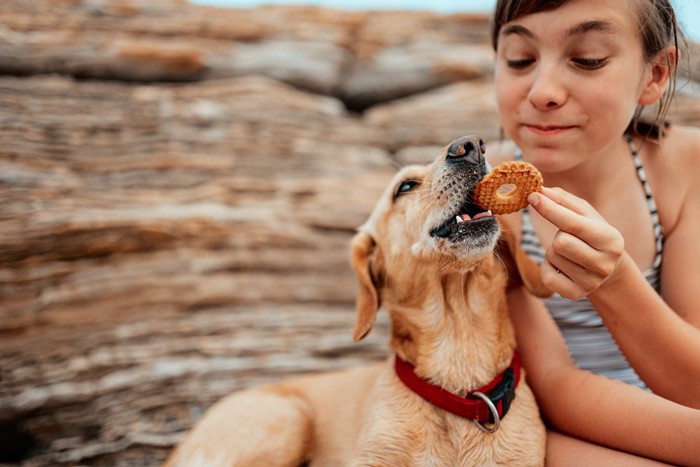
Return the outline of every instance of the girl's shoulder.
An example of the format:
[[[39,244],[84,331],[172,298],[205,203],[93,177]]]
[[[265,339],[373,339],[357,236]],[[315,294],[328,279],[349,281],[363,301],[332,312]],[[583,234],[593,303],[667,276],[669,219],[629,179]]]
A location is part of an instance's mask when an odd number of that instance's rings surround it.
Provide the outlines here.
[[[696,127],[682,126],[671,126],[660,144],[660,148],[662,152],[662,157],[670,158],[673,163],[681,168],[694,168],[700,156],[700,128]]]
[[[667,133],[658,144],[642,142],[640,154],[646,172],[658,205],[662,224],[667,231],[672,231],[677,223],[684,204],[688,202],[690,196],[700,192],[693,188],[697,183],[697,168],[700,161],[700,128],[677,126],[673,126],[668,129]]]
[[[693,183],[697,181],[696,171],[700,157],[700,128],[683,126],[671,126],[659,144],[649,144],[647,151],[647,163],[655,167],[654,171],[662,173],[664,177],[675,183]]]

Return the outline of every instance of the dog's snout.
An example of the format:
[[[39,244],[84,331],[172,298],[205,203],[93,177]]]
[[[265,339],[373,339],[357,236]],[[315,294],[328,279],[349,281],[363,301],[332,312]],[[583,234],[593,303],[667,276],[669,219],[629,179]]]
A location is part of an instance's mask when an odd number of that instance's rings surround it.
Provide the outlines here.
[[[466,162],[474,164],[479,164],[484,161],[485,145],[482,139],[477,136],[464,136],[452,142],[447,152],[447,160],[455,162]]]

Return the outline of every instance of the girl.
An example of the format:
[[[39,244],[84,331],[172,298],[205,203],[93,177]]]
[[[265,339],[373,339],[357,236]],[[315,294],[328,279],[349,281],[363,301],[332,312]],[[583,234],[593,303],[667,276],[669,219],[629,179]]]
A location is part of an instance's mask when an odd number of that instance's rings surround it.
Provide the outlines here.
[[[495,81],[501,123],[510,140],[489,150],[492,165],[518,157],[535,165],[542,172],[546,186],[558,186],[530,196],[530,209],[510,216],[523,234],[523,245],[541,264],[541,277],[556,295],[542,303],[519,289],[508,296],[528,378],[550,427],[547,463],[567,465],[642,465],[655,462],[620,451],[680,464],[700,464],[700,305],[700,243],[695,238],[700,229],[700,192],[693,185],[700,152],[700,130],[663,125],[662,121],[673,92],[681,39],[670,0],[498,0],[491,37],[496,51]],[[658,105],[657,121],[650,125],[641,118],[641,108]]]

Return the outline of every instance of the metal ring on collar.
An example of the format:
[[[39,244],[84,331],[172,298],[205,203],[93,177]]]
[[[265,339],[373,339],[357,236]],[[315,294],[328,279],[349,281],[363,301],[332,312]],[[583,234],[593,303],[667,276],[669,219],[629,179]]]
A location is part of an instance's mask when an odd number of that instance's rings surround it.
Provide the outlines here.
[[[494,433],[499,430],[500,424],[500,418],[497,409],[491,400],[485,394],[481,392],[476,391],[470,394],[480,398],[485,402],[489,408],[494,419],[494,423],[489,427],[486,426],[477,420],[472,421],[483,431],[490,433]]]

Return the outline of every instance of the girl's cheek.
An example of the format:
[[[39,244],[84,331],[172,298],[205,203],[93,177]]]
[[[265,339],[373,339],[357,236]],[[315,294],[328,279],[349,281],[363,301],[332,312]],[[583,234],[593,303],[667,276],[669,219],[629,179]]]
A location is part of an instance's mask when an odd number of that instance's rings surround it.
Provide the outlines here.
[[[519,96],[524,93],[520,91],[523,83],[519,83],[515,80],[501,77],[497,77],[495,81],[497,104],[503,121],[513,116],[513,113],[522,99]]]

